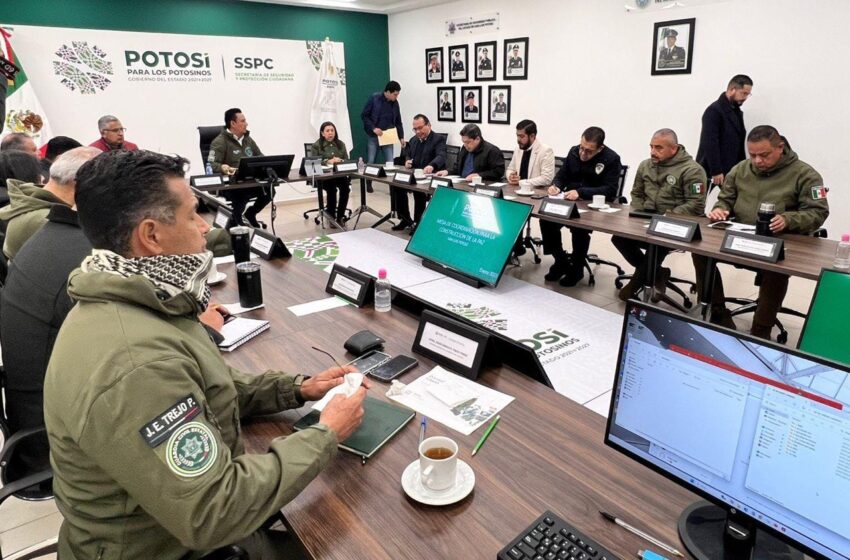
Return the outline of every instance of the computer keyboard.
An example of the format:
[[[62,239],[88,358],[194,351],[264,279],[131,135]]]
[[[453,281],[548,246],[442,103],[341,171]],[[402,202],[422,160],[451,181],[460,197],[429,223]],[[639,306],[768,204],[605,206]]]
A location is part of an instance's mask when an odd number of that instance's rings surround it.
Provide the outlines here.
[[[572,525],[550,511],[546,511],[526,529],[509,542],[507,546],[498,553],[497,560],[620,560],[619,558],[579,531]]]

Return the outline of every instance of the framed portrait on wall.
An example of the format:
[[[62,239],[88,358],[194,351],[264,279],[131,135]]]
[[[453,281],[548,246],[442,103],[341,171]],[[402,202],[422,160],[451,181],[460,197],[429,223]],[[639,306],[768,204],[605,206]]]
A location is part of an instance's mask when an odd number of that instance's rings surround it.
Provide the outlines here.
[[[492,81],[496,80],[497,64],[497,44],[495,40],[490,42],[475,43],[475,79],[478,81]]]
[[[654,23],[651,75],[675,74],[691,74],[692,66],[694,40],[695,18],[660,22]]]
[[[426,83],[442,83],[444,80],[443,65],[443,47],[426,49]]]
[[[461,99],[463,104],[462,115],[462,122],[469,123],[482,123],[481,111],[482,109],[481,102],[481,96],[482,88],[479,86],[467,86],[461,88]]]
[[[529,38],[520,38],[506,39],[504,43],[504,80],[525,80],[528,76],[528,56]]]
[[[438,121],[443,121],[452,122],[456,121],[455,87],[439,87],[437,90]]]
[[[468,81],[469,77],[468,68],[468,45],[448,46],[450,70],[449,82],[463,82]]]
[[[494,124],[510,124],[511,95],[511,86],[489,86],[488,91],[488,122]]]

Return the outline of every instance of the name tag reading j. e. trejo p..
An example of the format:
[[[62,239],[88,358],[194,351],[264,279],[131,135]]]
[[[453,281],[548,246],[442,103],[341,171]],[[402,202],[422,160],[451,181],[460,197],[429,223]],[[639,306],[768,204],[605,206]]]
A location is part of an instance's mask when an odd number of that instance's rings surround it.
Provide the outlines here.
[[[701,239],[700,225],[696,222],[657,215],[653,217],[648,229],[648,234],[688,242]]]

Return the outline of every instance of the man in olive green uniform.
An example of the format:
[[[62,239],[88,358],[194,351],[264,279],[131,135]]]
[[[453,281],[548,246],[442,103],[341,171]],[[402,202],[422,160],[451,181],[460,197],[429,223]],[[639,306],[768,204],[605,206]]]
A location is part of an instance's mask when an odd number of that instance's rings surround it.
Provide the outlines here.
[[[226,111],[224,116],[225,126],[220,134],[212,141],[208,158],[214,172],[218,173],[233,174],[238,167],[240,160],[244,157],[254,157],[263,155],[257,144],[250,135],[246,118],[240,108],[231,108]],[[224,191],[225,197],[231,202],[233,221],[238,225],[244,225],[243,218],[253,227],[258,228],[262,226],[257,219],[257,214],[271,202],[274,190],[263,187],[252,188]],[[249,200],[256,197],[253,205],[246,211],[246,206]]]
[[[53,171],[47,184],[42,186],[15,180],[9,180],[9,188],[10,204],[0,211],[0,220],[6,222],[6,236],[2,251],[8,258],[12,259],[28,239],[47,223],[47,216],[51,208],[57,204],[73,207],[76,177],[77,170],[87,161],[101,154],[99,149],[88,147],[77,147],[59,156],[53,164]]]
[[[334,458],[338,440],[346,439],[361,422],[366,388],[361,387],[350,397],[336,396],[324,409],[317,425],[271,443],[267,453],[246,455],[241,437],[240,417],[274,413],[319,398],[342,381],[349,368],[333,368],[310,378],[269,371],[260,375],[245,374],[228,367],[196,317],[210,299],[206,281],[213,255],[204,251],[206,224],[196,213],[197,203],[183,177],[184,159],[144,151],[107,153],[85,164],[79,171],[76,197],[81,225],[95,250],[69,278],[69,294],[77,301],[57,336],[45,380],[44,411],[51,452],[56,503],[65,520],[59,534],[59,557],[66,559],[178,559],[199,557],[203,552],[236,543],[247,549],[251,558],[277,558],[294,545],[282,532],[259,530],[263,523],[296,495]]]
[[[650,158],[639,164],[630,197],[632,209],[663,214],[670,213],[697,216],[704,212],[706,193],[706,175],[704,170],[687,152],[684,146],[679,144],[676,133],[670,129],[661,129],[654,133],[650,145]],[[619,297],[624,301],[633,297],[639,288],[645,284],[648,268],[645,252],[648,246],[645,242],[614,236],[611,241],[631,265],[635,267],[635,272],[629,283],[620,290]],[[670,269],[659,265],[670,251],[657,246],[657,263],[660,268],[656,271],[655,292],[652,299],[657,303],[665,292],[666,283],[670,276]]]
[[[809,234],[821,227],[829,214],[827,191],[821,175],[809,165],[799,160],[796,154],[774,127],[763,125],[751,130],[747,138],[747,148],[750,159],[738,163],[728,174],[717,202],[708,217],[714,221],[725,220],[733,213],[737,222],[755,225],[760,202],[775,203],[776,215],[770,223],[771,234],[788,233]],[[760,286],[757,306],[750,333],[761,338],[769,339],[788,286],[788,276],[770,271],[760,271]],[[711,302],[711,322],[736,328],[725,305],[721,275],[715,271]],[[704,278],[707,266],[706,258],[693,255],[698,279]]]

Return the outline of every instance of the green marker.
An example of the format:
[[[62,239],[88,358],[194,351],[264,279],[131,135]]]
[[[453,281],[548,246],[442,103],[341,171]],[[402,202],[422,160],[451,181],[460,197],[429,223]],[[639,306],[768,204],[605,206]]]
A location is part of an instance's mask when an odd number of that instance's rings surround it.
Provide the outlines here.
[[[476,445],[471,454],[473,457],[478,452],[485,442],[498,423],[500,419],[500,415],[497,415]]]

